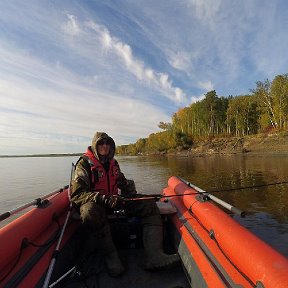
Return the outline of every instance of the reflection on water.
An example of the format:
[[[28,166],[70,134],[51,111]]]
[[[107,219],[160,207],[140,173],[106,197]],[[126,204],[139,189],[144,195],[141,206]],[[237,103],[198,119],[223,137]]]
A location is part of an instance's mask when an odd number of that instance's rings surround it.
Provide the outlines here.
[[[288,256],[288,184],[276,185],[243,190],[235,188],[264,185],[277,182],[288,181],[287,171],[288,163],[288,154],[252,155],[246,155],[214,156],[193,158],[187,157],[116,157],[127,178],[135,179],[138,192],[147,194],[158,193],[167,185],[168,178],[172,175],[180,176],[207,191],[219,191],[212,194],[248,213],[246,218],[233,217],[284,254]],[[76,162],[78,157],[62,157],[42,158],[0,158],[1,169],[0,178],[1,183],[0,192],[0,212],[3,213],[24,203],[62,187],[69,182],[71,166],[71,162]],[[231,191],[221,192],[221,190],[236,189]]]
[[[0,158],[0,164],[2,168],[0,174],[0,211],[11,209],[26,202],[28,202],[42,195],[44,195],[57,190],[62,187],[68,184],[70,179],[71,163],[77,159],[77,157],[32,157],[28,157],[26,158]]]

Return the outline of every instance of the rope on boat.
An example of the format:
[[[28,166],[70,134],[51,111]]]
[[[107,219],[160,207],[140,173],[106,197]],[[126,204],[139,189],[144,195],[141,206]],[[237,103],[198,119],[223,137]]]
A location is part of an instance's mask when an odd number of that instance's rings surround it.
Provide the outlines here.
[[[21,258],[23,251],[24,247],[25,247],[23,242],[22,241],[20,251],[15,262],[7,273],[0,279],[0,283],[6,279],[11,272],[12,272],[19,262]]]
[[[29,241],[29,239],[25,238],[22,240],[19,253],[15,262],[6,274],[0,279],[0,283],[6,279],[15,268],[18,264],[22,256],[22,254],[25,248],[26,248],[30,245],[35,247],[46,248],[50,247],[53,243],[59,236],[61,227],[57,217],[53,217],[53,221],[57,222],[58,228],[58,229],[53,236],[49,239],[43,244],[37,244]],[[24,269],[23,268],[17,271],[15,275],[5,284],[5,287],[15,287],[21,282],[18,282],[26,276],[26,271],[30,269],[31,265],[39,260],[38,251],[34,256],[34,261],[31,261],[27,266],[27,262],[24,266],[23,265]],[[42,251],[46,251],[45,248],[44,250],[40,250]],[[40,255],[42,255],[41,253],[40,251]],[[25,267],[26,264],[26,269]]]
[[[71,184],[74,171],[75,167],[73,162],[72,165],[70,179],[68,190],[69,208],[64,224],[62,228],[61,233],[58,240],[52,259],[48,268],[46,276],[42,288],[47,288],[49,284],[54,267],[56,261],[60,251],[59,249],[63,238],[64,233],[66,229],[67,224],[70,217],[71,212],[73,205],[72,207],[71,196]]]

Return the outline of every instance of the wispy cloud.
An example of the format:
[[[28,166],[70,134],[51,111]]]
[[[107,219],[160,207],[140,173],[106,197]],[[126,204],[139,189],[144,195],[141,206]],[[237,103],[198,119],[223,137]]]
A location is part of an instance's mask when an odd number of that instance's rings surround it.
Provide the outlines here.
[[[77,22],[77,17],[75,15],[67,14],[68,21],[63,25],[63,30],[67,33],[73,36],[78,35],[80,32],[80,28]]]
[[[206,91],[209,91],[214,90],[214,85],[211,81],[207,81],[205,82],[199,82],[199,87],[200,87]]]
[[[152,69],[148,67],[140,60],[133,56],[133,52],[130,46],[116,38],[112,36],[106,27],[101,26],[94,22],[90,21],[87,26],[94,30],[99,36],[101,40],[102,48],[108,52],[115,53],[123,62],[128,71],[134,75],[137,79],[145,85],[147,85],[161,92],[165,96],[171,100],[180,103],[187,101],[187,97],[183,91],[178,87],[174,87],[167,74],[168,73],[157,72]]]

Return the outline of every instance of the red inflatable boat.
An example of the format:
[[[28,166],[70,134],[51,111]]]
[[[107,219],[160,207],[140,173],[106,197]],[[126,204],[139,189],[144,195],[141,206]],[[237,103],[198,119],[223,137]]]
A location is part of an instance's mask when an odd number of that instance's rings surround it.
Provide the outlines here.
[[[89,275],[86,279],[75,277],[76,268],[70,256],[73,245],[73,238],[79,230],[80,222],[72,217],[71,206],[69,202],[69,188],[67,187],[35,201],[36,206],[15,220],[0,229],[0,287],[118,287],[169,287],[173,288],[200,287],[255,287],[288,288],[288,259],[276,251],[239,224],[228,214],[211,202],[211,195],[177,177],[171,177],[168,182],[168,187],[163,190],[163,195],[159,205],[164,223],[165,248],[172,253],[177,251],[180,256],[182,265],[164,271],[152,272],[143,271],[137,264],[142,250],[141,243],[132,246],[128,244],[131,224],[135,232],[136,223],[121,215],[116,215],[110,218],[113,227],[118,227],[114,241],[118,243],[119,251],[127,271],[123,277],[115,279],[108,276],[104,269],[100,269],[95,275]],[[13,213],[7,212],[0,215],[1,220],[9,217]],[[101,259],[95,254],[92,261]],[[133,236],[141,238],[141,231]]]

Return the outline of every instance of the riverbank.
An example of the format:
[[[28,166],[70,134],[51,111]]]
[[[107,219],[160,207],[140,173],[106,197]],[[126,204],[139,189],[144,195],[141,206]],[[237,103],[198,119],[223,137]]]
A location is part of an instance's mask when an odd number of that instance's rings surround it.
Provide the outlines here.
[[[216,154],[228,154],[251,153],[259,153],[263,154],[268,153],[280,153],[278,152],[288,153],[288,132],[279,133],[263,134],[241,137],[230,137],[216,138],[208,139],[200,141],[195,141],[190,149],[188,150],[177,151],[176,155],[198,156]],[[175,154],[173,152],[167,154]]]

